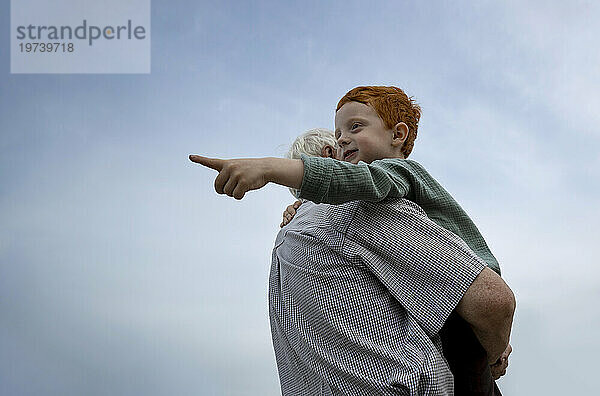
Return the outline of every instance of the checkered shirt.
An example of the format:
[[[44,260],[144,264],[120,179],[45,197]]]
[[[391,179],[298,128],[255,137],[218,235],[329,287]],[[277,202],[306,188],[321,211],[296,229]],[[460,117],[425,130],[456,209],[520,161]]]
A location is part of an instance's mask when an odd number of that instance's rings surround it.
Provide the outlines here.
[[[431,221],[419,206],[405,199],[388,199],[378,203],[355,201],[339,205],[303,203],[292,221],[279,232],[273,252],[269,284],[269,307],[273,342],[283,395],[453,395],[453,377],[443,356],[438,332],[469,286],[485,265],[460,238]]]

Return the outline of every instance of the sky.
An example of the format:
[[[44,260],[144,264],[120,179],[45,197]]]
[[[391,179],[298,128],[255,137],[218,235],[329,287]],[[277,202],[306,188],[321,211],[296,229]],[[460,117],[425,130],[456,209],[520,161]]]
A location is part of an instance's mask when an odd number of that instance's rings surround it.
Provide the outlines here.
[[[414,96],[424,110],[411,159],[419,161],[456,198],[478,226],[501,265],[503,277],[517,296],[517,307],[511,341],[513,348],[507,375],[498,382],[505,395],[593,394],[599,365],[600,285],[597,265],[600,215],[600,73],[600,53],[593,38],[600,36],[600,5],[590,1],[558,1],[304,2],[258,1],[254,2],[152,1],[151,74],[10,74],[9,1],[2,0],[0,17],[4,30],[0,54],[0,346],[0,395],[280,395],[268,319],[267,284],[271,253],[283,210],[295,200],[285,188],[271,184],[239,201],[214,193],[214,172],[187,161],[189,153],[222,158],[282,156],[296,136],[309,128],[332,127],[337,100],[357,85],[395,85]]]

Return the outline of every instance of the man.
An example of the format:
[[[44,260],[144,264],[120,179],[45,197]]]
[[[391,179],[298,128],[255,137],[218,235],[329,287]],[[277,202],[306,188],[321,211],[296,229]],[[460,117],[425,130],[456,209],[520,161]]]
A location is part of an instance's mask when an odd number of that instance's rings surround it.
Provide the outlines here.
[[[382,181],[368,190],[361,190],[363,184],[357,185],[358,200],[365,191],[381,191],[377,186],[386,185],[387,200],[378,203],[349,201],[347,191],[336,196],[344,199],[340,205],[302,205],[295,219],[278,235],[274,251],[270,281],[270,303],[271,325],[283,394],[453,394],[452,376],[443,357],[439,332],[453,310],[470,325],[490,362],[495,362],[507,347],[514,310],[514,297],[506,284],[456,235],[432,222],[420,207],[403,199],[391,199],[389,192],[394,190],[395,178],[386,175],[385,165],[374,164],[380,158],[395,158],[402,153],[409,130],[406,123],[400,122],[390,128],[383,123],[368,105],[352,103],[343,105],[336,117],[336,131],[340,113],[353,145],[348,147],[349,159],[355,157],[373,165],[363,162],[351,165],[271,158],[228,161],[191,156],[191,160],[220,171],[214,183],[217,191],[241,199],[247,191],[260,188],[270,181],[301,190],[301,196],[316,192],[328,193],[335,190],[336,178],[330,178],[324,185],[321,176],[330,174],[312,170],[328,166],[350,176],[348,180],[356,180],[356,174],[378,174]]]

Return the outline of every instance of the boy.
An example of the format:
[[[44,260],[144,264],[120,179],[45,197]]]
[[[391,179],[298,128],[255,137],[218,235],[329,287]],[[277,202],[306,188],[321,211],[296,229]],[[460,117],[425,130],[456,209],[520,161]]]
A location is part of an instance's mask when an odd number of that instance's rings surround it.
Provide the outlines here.
[[[419,203],[431,219],[462,238],[480,258],[499,273],[497,263],[474,225],[454,200],[416,163],[404,160],[410,153],[415,139],[420,110],[400,89],[392,87],[360,87],[352,90],[340,100],[336,114],[336,136],[339,146],[337,155],[348,163],[322,158],[311,158],[303,155],[301,160],[283,160],[274,158],[224,161],[197,157],[190,157],[194,161],[221,171],[215,182],[216,191],[241,199],[248,190],[260,188],[270,181],[294,188],[300,188],[300,196],[315,202],[340,203],[355,200],[380,201],[386,198],[406,197]],[[477,334],[491,362],[496,362],[506,347],[506,343]]]

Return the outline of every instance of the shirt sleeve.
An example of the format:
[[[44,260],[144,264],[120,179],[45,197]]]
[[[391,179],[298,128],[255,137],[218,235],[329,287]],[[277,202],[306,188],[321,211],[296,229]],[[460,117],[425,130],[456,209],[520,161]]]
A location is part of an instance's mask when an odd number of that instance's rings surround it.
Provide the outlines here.
[[[299,197],[318,203],[338,204],[356,200],[361,200],[373,202],[377,202],[387,198],[403,198],[410,192],[410,183],[405,173],[397,171],[402,169],[390,169],[394,161],[377,160],[369,164],[362,162],[358,164],[353,164],[328,158],[307,156],[303,154],[301,158],[304,164],[304,173]]]
[[[431,336],[438,333],[446,320],[473,281],[484,268],[486,264],[457,236],[432,222],[418,206],[406,200],[393,200],[382,204],[361,202],[346,234],[345,254],[350,255],[349,260],[365,265],[377,277],[393,296],[423,328]]]

